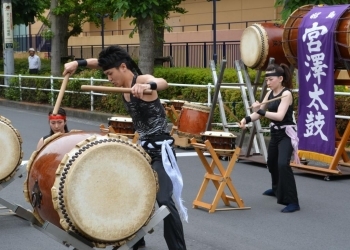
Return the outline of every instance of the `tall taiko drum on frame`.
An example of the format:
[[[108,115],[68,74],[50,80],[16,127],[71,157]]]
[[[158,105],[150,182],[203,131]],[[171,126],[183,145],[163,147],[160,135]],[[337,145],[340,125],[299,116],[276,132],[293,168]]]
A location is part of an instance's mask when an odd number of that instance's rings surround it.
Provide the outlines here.
[[[304,17],[310,10],[317,5],[306,5],[297,9],[290,15],[285,24],[283,34],[282,41],[282,45],[284,53],[290,64],[296,68],[298,67],[297,56],[298,58],[297,51],[298,29]],[[344,62],[347,61],[350,63],[350,10],[348,9],[341,17],[338,21],[335,29],[335,54],[335,62],[334,67],[340,69],[346,69]]]
[[[289,65],[288,61],[285,57],[283,51],[282,44],[283,26],[277,23],[255,23],[245,29],[242,34],[240,43],[240,47],[241,59],[246,66],[253,69],[258,69],[265,70],[269,62],[269,58],[273,57],[275,59],[275,63],[279,64],[284,63]]]
[[[153,213],[158,187],[157,175],[150,166],[151,159],[139,145],[131,143],[127,137],[121,135],[76,131],[63,134],[59,133],[46,139],[43,146],[32,154],[27,166],[27,178],[24,184],[24,196],[34,209],[33,215],[41,222],[47,221],[67,231],[73,231],[89,240],[97,247],[105,247],[109,245],[120,246],[133,237],[140,228],[148,223]]]

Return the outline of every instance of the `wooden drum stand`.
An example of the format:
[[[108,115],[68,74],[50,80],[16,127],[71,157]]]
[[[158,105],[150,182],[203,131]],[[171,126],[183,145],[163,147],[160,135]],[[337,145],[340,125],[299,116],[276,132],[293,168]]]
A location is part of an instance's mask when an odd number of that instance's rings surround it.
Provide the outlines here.
[[[213,213],[217,210],[235,210],[250,209],[250,207],[246,207],[243,200],[240,197],[233,184],[230,176],[236,162],[239,156],[240,152],[239,146],[234,149],[215,149],[212,144],[209,140],[205,140],[204,143],[198,143],[196,139],[192,137],[191,143],[198,155],[206,171],[204,178],[198,193],[193,203],[193,208],[201,207],[209,210],[209,213]],[[206,203],[202,201],[203,196],[210,181],[212,181],[214,185],[217,190],[216,194],[212,203]],[[222,164],[219,158],[221,156],[227,157],[231,158],[226,169]],[[207,151],[211,154],[212,160],[210,165],[202,152]],[[227,208],[217,209],[220,198],[221,198]],[[224,191],[226,185],[230,191],[233,196],[226,195]],[[236,203],[238,207],[231,207],[229,201]],[[219,168],[218,169],[219,173],[214,173],[215,167]]]

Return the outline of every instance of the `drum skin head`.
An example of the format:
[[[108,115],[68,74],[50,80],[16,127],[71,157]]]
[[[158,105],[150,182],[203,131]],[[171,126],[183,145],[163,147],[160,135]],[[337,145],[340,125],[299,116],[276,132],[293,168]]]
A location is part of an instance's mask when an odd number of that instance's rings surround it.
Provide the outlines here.
[[[241,38],[240,47],[241,59],[245,65],[251,68],[259,68],[265,63],[268,52],[269,47],[268,40],[266,33],[263,27],[259,24],[253,24],[245,29],[242,34]]]
[[[1,158],[0,165],[0,183],[8,180],[18,167],[21,163],[22,158],[23,154],[22,149],[22,141],[20,136],[17,130],[13,128],[10,121],[4,117],[0,115],[0,160]]]
[[[237,136],[232,133],[228,132],[218,131],[204,131],[206,132],[200,134],[203,136],[208,136],[217,137],[232,138],[236,138]]]
[[[74,230],[98,242],[117,242],[132,236],[143,226],[147,224],[154,210],[158,185],[156,173],[151,169],[149,156],[138,145],[130,143],[126,137],[109,134],[106,136],[96,136],[88,139],[78,145],[65,156],[57,170],[55,183],[52,189],[52,197],[55,208],[59,214],[62,227],[67,230]],[[58,203],[63,200],[62,206]],[[60,188],[64,191],[59,193]]]

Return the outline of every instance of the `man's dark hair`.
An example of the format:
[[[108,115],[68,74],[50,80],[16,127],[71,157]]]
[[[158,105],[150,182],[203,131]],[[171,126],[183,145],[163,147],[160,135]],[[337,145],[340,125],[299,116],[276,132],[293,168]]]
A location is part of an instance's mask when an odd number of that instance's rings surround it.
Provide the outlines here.
[[[130,70],[132,71],[136,70],[137,74],[142,75],[142,73],[135,62],[132,59],[126,50],[120,46],[116,45],[115,45],[107,47],[100,52],[98,60],[98,64],[103,70],[104,71],[113,68],[119,68],[122,63],[125,63],[126,67]]]

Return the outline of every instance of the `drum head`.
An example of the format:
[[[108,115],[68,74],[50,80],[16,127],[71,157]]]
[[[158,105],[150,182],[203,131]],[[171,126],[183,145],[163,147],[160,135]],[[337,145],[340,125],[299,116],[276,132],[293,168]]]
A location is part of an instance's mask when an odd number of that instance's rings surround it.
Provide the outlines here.
[[[54,205],[58,212],[61,219],[61,224],[64,229],[77,230],[84,235],[98,242],[116,242],[132,236],[143,226],[147,223],[154,210],[157,188],[157,177],[150,165],[150,158],[140,146],[130,143],[127,137],[110,134],[106,136],[94,136],[72,149],[61,162],[60,173],[56,173],[56,180],[52,190]]]
[[[22,141],[20,136],[17,130],[13,128],[10,121],[4,117],[0,116],[0,160],[1,158],[0,165],[0,182],[1,182],[12,174],[21,163],[22,158],[23,154],[21,144],[22,146]]]
[[[268,54],[268,42],[266,33],[264,28],[259,24],[253,24],[245,29],[242,34],[241,38],[240,47],[241,59],[245,65],[251,68],[255,68],[261,66],[260,64],[265,62]]]
[[[232,138],[236,138],[237,136],[232,133],[228,132],[216,131],[205,131],[205,132],[200,134],[203,136],[219,137]]]
[[[206,106],[207,105],[197,104],[188,102],[183,105],[184,110],[185,109],[187,109],[199,111],[207,113],[211,112],[210,111],[210,107]]]

